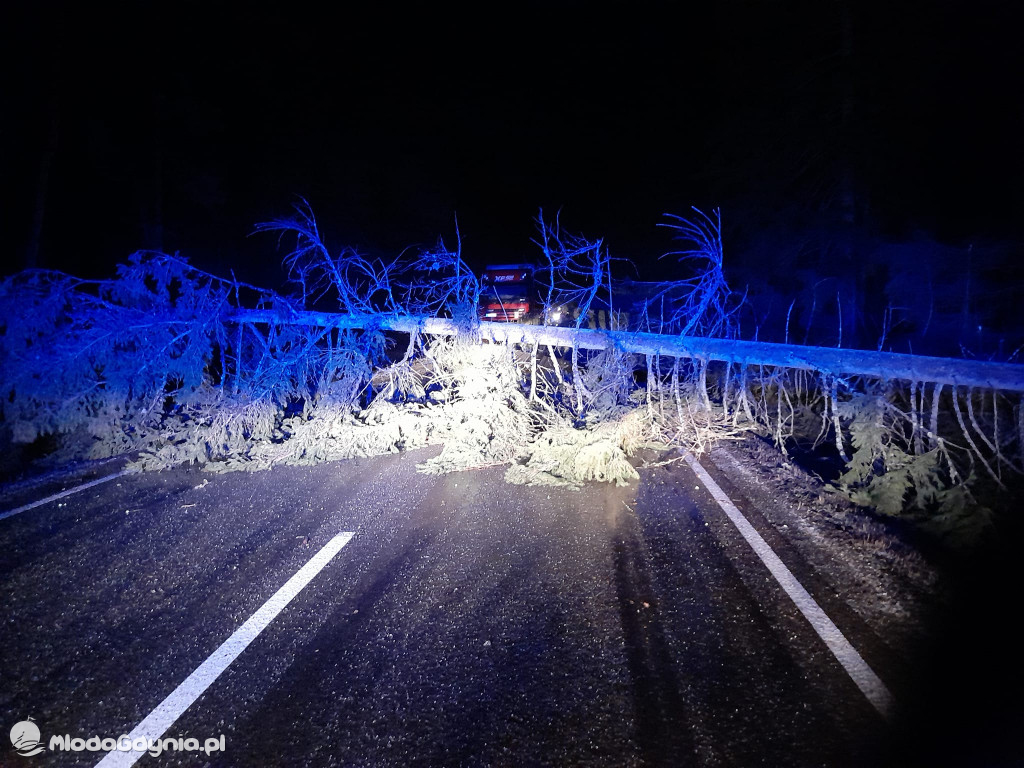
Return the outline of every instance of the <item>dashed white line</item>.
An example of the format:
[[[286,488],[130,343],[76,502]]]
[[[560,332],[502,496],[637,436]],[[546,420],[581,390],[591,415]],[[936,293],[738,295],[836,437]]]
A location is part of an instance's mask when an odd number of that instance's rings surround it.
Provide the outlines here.
[[[130,473],[127,469],[122,471],[100,478],[16,508],[0,513],[0,520],[4,519],[68,496],[98,485],[124,476]]]
[[[339,534],[332,539],[297,572],[240,627],[146,717],[130,734],[131,741],[144,737],[148,741],[161,738],[166,731],[205,691],[216,679],[348,542],[355,534],[347,532]],[[134,765],[146,751],[109,752],[95,767],[109,768]]]
[[[833,622],[725,493],[691,454],[687,453],[685,459],[689,465],[742,535],[797,607],[868,700],[883,717],[889,718],[893,713],[895,701],[890,691]]]

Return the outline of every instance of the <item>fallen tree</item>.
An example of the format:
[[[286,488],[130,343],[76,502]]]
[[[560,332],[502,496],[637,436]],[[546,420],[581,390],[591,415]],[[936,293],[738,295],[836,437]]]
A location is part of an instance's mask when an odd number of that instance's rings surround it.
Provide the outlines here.
[[[1001,390],[1024,394],[1024,364],[954,358],[932,357],[880,351],[821,347],[732,339],[679,336],[638,331],[615,331],[570,327],[524,325],[481,321],[473,325],[470,332],[489,342],[600,350],[617,349],[626,353],[729,363],[737,365],[780,367],[846,377],[860,377]],[[377,329],[412,334],[451,337],[468,331],[465,327],[448,318],[378,314],[368,315],[297,311],[251,310],[235,313],[229,318],[232,322],[272,326],[289,325],[341,329]]]
[[[568,298],[608,317],[608,330],[585,328],[583,311],[572,327],[479,322],[475,313],[481,286],[460,253],[440,243],[403,264],[369,260],[348,248],[334,258],[322,243],[310,211],[300,208],[298,218],[273,222],[262,228],[296,236],[296,246],[284,262],[301,295],[293,298],[200,271],[178,257],[140,252],[109,281],[87,282],[56,273],[25,272],[0,284],[0,350],[4,359],[1,427],[8,443],[28,443],[56,433],[69,438],[65,458],[139,452],[138,468],[159,468],[192,461],[218,470],[266,468],[280,462],[307,463],[440,444],[443,452],[422,467],[432,472],[502,463],[510,481],[577,484],[592,479],[627,483],[637,475],[627,458],[644,446],[700,451],[721,437],[752,429],[766,433],[784,452],[800,441],[833,446],[846,465],[835,487],[858,502],[892,514],[909,509],[960,519],[976,507],[969,491],[977,479],[1000,487],[1024,469],[1024,365],[730,339],[737,302],[724,280],[717,220],[706,216],[681,229],[695,246],[682,251],[697,273],[677,284],[664,284],[628,321],[615,307],[609,257],[601,242],[573,237],[540,218],[541,248],[549,267],[544,313]],[[339,311],[315,311],[310,306],[334,299]],[[686,335],[696,330],[716,331],[725,337]]]
[[[816,420],[819,424],[815,444],[828,439],[847,465],[836,487],[858,502],[893,515],[909,505],[942,508],[944,514],[962,517],[976,507],[967,489],[978,472],[1002,488],[1004,472],[1022,473],[1024,365],[987,361],[917,356],[886,352],[814,347],[738,340],[673,336],[633,331],[612,331],[481,322],[468,329],[449,319],[405,316],[364,317],[326,313],[293,313],[285,317],[270,310],[239,313],[235,320],[269,327],[278,323],[350,329],[366,326],[420,337],[459,338],[534,351],[543,347],[557,366],[557,349],[580,350],[631,357],[647,379],[636,405],[645,405],[649,417],[668,402],[679,424],[687,423],[692,435],[712,436],[723,424],[761,426],[785,452],[787,441]],[[694,447],[699,451],[707,440],[697,440]]]

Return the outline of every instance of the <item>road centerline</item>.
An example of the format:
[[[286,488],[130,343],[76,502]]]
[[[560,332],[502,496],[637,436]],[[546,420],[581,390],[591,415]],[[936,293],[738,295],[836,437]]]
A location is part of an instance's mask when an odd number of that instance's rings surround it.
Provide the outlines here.
[[[888,688],[764,539],[692,454],[688,452],[683,455],[685,460],[748,543],[857,686],[878,712],[887,719],[893,715],[895,700]]]
[[[298,571],[143,720],[132,731],[129,738],[133,741],[142,737],[149,741],[161,738],[166,731],[206,690],[291,601],[334,557],[351,539],[355,533],[345,532],[335,536]],[[97,764],[97,768],[127,767],[135,764],[147,751],[115,751],[109,753]]]

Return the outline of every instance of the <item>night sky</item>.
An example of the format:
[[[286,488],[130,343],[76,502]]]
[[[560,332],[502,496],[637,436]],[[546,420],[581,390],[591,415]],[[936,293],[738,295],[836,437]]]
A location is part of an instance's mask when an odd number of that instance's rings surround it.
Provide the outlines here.
[[[1024,205],[1024,108],[1020,38],[1024,5],[1010,2],[818,2],[666,4],[515,3],[455,11],[432,5],[338,4],[338,16],[295,4],[4,4],[2,157],[4,272],[32,263],[100,276],[139,247],[175,251],[216,272],[230,268],[272,286],[282,281],[273,237],[248,237],[256,222],[286,214],[298,195],[308,198],[332,247],[351,245],[381,257],[452,234],[457,213],[467,259],[474,264],[531,257],[532,218],[539,207],[561,211],[564,226],[607,241],[614,255],[632,258],[646,276],[665,268],[656,258],[672,246],[668,233],[655,227],[662,213],[721,206],[725,225],[727,266],[772,272],[770,241],[782,249],[820,234],[876,243],[925,236],[959,247],[975,240],[1019,243]]]

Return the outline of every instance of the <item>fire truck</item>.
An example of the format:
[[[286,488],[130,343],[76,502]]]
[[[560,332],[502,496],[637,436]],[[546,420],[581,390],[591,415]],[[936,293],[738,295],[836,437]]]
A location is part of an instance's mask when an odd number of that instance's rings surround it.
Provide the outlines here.
[[[482,275],[479,314],[481,320],[496,322],[525,322],[539,319],[541,312],[541,304],[536,293],[534,278],[535,267],[531,264],[504,264],[487,266]]]

